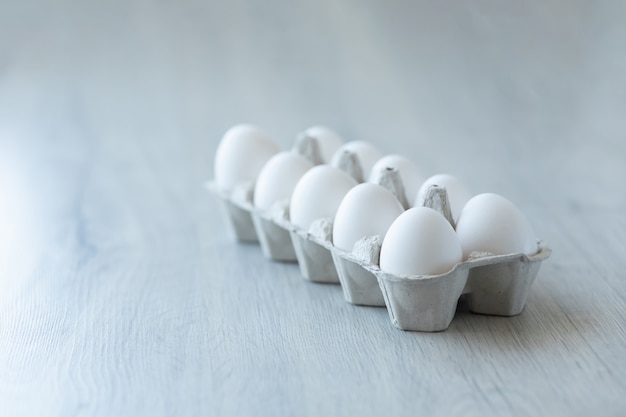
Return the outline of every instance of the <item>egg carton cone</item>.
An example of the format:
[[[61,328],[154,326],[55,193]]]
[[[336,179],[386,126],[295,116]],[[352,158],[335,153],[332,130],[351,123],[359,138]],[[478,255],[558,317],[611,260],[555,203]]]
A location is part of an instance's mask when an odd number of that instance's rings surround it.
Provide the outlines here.
[[[228,192],[218,187],[214,181],[208,181],[205,185],[208,190],[215,195],[222,204],[224,216],[230,224],[237,240],[243,242],[258,242],[258,237],[254,225],[252,217],[253,206],[252,205],[252,185],[247,183],[236,186],[232,192]]]
[[[291,236],[301,274],[305,279],[314,282],[335,284],[339,283],[339,279],[331,251],[331,245],[329,244],[332,227],[332,219],[317,219],[311,226],[307,232],[295,227],[291,227]]]
[[[290,232],[290,226],[287,219],[288,206],[288,202],[278,202],[269,211],[253,210],[252,217],[254,225],[264,256],[270,260],[286,262],[296,262],[297,258]]]
[[[538,242],[538,252],[530,256],[523,254],[497,255],[484,255],[458,264],[450,272],[439,275],[426,275],[404,276],[387,273],[372,264],[367,268],[376,275],[393,325],[403,330],[430,332],[442,331],[448,328],[454,316],[459,299],[464,296],[471,311],[475,313],[502,316],[513,316],[522,312],[531,286],[537,275],[542,261],[550,257],[551,251],[543,242]]]

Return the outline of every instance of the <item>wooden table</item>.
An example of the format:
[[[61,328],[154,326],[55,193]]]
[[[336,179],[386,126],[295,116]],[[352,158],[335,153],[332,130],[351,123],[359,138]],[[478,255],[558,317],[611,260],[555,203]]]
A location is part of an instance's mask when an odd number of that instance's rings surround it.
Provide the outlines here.
[[[626,411],[626,186],[626,100],[625,9],[624,3],[571,1],[510,4],[499,2],[286,2],[150,1],[100,2],[32,0],[0,4],[0,416],[107,416],[222,415],[227,416],[536,415],[624,415]],[[313,124],[328,124],[348,140],[366,139],[386,153],[399,153],[416,161],[425,176],[445,171],[460,176],[475,193],[494,191],[516,202],[554,253],[543,265],[523,313],[513,319],[474,315],[461,306],[449,330],[438,333],[403,332],[392,327],[385,308],[356,307],[345,302],[339,286],[311,284],[302,280],[296,265],[265,261],[258,246],[236,244],[216,202],[202,186],[212,175],[214,151],[224,130],[239,121],[260,124],[286,149],[299,131]]]

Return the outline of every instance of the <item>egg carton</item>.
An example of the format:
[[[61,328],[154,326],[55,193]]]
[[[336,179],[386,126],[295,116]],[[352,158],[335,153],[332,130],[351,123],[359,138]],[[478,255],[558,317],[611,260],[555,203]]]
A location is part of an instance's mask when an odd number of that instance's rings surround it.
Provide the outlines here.
[[[453,319],[459,297],[464,296],[470,310],[475,313],[499,316],[514,316],[521,313],[525,305],[529,290],[537,275],[542,261],[549,257],[552,251],[541,242],[539,251],[530,257],[524,254],[489,255],[459,263],[448,273],[431,276],[402,276],[386,273],[372,265],[368,267],[377,276],[392,323],[400,329],[418,331],[439,331],[447,329]]]
[[[220,190],[211,182],[206,186],[224,202],[228,216],[238,239],[244,241],[259,241],[266,258],[282,261],[297,261],[304,279],[319,283],[340,283],[346,300],[355,305],[386,306],[393,324],[402,330],[423,331],[439,331],[447,329],[454,316],[459,299],[463,297],[473,313],[501,316],[515,316],[523,310],[530,288],[538,273],[542,261],[550,257],[551,251],[543,241],[538,241],[538,252],[533,255],[518,254],[498,255],[478,253],[458,264],[445,274],[405,276],[387,273],[379,269],[379,255],[382,242],[379,236],[362,238],[351,253],[344,251],[332,245],[332,219],[326,218],[316,220],[306,232],[289,223],[287,202],[279,202],[269,211],[258,210],[252,204],[252,194],[243,187],[238,191],[228,194]],[[427,192],[422,204],[440,212],[453,224],[445,190],[435,186]],[[395,192],[403,190],[390,170],[391,179],[387,176],[384,182]]]
[[[336,267],[334,263],[332,252],[332,245],[329,241],[329,237],[332,229],[332,219],[327,219],[319,219],[312,224],[307,232],[290,224],[290,233],[302,277],[307,280],[318,283],[333,284],[339,284],[340,282]]]
[[[271,260],[292,262],[297,261],[303,278],[312,282],[332,284],[340,283],[346,301],[356,305],[387,307],[392,324],[402,330],[438,332],[447,329],[454,316],[459,299],[463,298],[473,313],[502,316],[515,316],[523,310],[530,288],[536,277],[542,261],[550,257],[551,251],[544,242],[538,241],[538,252],[530,256],[523,254],[496,255],[485,253],[474,254],[468,260],[458,263],[446,274],[405,276],[386,273],[379,268],[379,258],[382,241],[379,236],[365,237],[356,243],[352,252],[345,252],[332,244],[333,219],[325,218],[316,220],[308,230],[303,230],[290,223],[288,213],[288,201],[277,202],[270,210],[260,210],[253,205],[253,183],[238,184],[230,193],[220,189],[213,181],[205,185],[221,202],[238,241],[260,243],[264,256]],[[434,186],[426,192],[420,204],[437,210],[455,227],[445,188]],[[404,194],[403,184],[396,169],[390,169],[380,173],[377,182],[394,194],[406,210],[410,205]],[[340,167],[362,183],[364,178],[357,155],[348,152],[341,156]],[[318,151],[315,141],[305,138],[296,144],[299,153],[319,164]]]

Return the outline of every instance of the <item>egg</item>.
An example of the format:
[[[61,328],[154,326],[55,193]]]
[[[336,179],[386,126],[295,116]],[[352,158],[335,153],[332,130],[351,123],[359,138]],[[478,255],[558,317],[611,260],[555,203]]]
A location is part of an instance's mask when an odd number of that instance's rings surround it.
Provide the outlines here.
[[[454,220],[457,221],[464,206],[471,197],[471,194],[464,184],[457,178],[448,174],[438,174],[430,177],[423,182],[417,194],[414,204],[415,207],[421,204],[424,194],[427,188],[432,185],[439,185],[445,187],[450,205],[450,209]]]
[[[342,145],[344,141],[339,135],[327,127],[321,126],[312,126],[301,133],[301,136],[316,138],[322,163],[330,163],[334,154]]]
[[[458,263],[462,261],[462,249],[458,237],[449,222],[439,213],[432,209],[424,207],[415,207],[404,212],[392,223],[383,241],[380,254],[380,269],[391,274],[402,275],[436,275],[448,272]]]
[[[381,152],[375,146],[363,141],[351,141],[340,147],[335,153],[331,161],[332,166],[339,167],[343,154],[347,151],[354,153],[358,158],[362,171],[362,175],[364,179],[368,178],[371,170],[374,165],[382,156]]]
[[[392,223],[404,210],[397,198],[388,190],[378,185],[370,183],[362,183],[351,189],[344,197],[336,213],[333,228],[333,243],[335,247],[350,252],[357,241],[366,236],[379,236],[383,238]]]
[[[286,199],[290,199],[293,191],[297,183],[300,179],[313,165],[309,160],[293,152],[285,151],[277,154],[270,158],[264,166],[258,176],[255,187],[253,201],[255,206],[263,210],[268,210],[275,202]]]
[[[231,190],[238,182],[254,182],[266,162],[274,155],[279,152],[279,146],[265,132],[256,126],[245,124],[241,124],[232,127],[223,135],[215,156],[214,167],[215,182],[218,187],[224,190]]]
[[[476,196],[469,200],[462,210],[457,223],[456,230],[463,249],[464,258],[467,259],[472,252],[489,252],[496,255],[522,253],[529,255],[535,254],[538,250],[537,243],[533,229],[525,216],[512,202],[497,194],[485,193]]]
[[[334,217],[339,206],[343,198],[351,188],[357,185],[357,182],[347,174],[339,169],[328,165],[318,165],[305,173],[295,187],[290,202],[290,219],[291,223],[301,229],[308,230],[312,222],[320,218],[330,217]]]
[[[388,155],[381,158],[376,162],[371,170],[368,181],[374,183],[378,183],[385,170],[389,168],[394,168],[398,170],[405,192],[406,197],[408,202],[411,202],[418,191],[418,189],[423,179],[414,163],[407,158],[399,155]]]

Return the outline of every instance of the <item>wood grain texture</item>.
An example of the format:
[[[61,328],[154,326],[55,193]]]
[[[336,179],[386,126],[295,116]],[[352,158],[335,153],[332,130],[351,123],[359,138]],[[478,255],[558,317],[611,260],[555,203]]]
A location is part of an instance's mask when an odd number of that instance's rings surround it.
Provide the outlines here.
[[[552,0],[535,4],[495,2],[361,2],[147,1],[112,2],[26,0],[0,3],[0,416],[115,416],[218,415],[228,416],[527,415],[623,415],[626,410],[626,260],[626,140],[625,3]],[[295,265],[266,262],[257,246],[235,244],[216,203],[203,189],[203,182],[212,177],[213,155],[219,139],[228,126],[245,120],[262,125],[286,148],[300,130],[318,122],[334,127],[347,138],[369,140],[387,153],[400,153],[418,162],[425,176],[444,171],[460,175],[475,192],[494,191],[509,197],[527,214],[539,235],[553,248],[553,256],[543,265],[523,313],[511,319],[472,315],[462,305],[448,331],[432,334],[403,332],[392,328],[385,309],[349,306],[337,286],[305,283]]]

